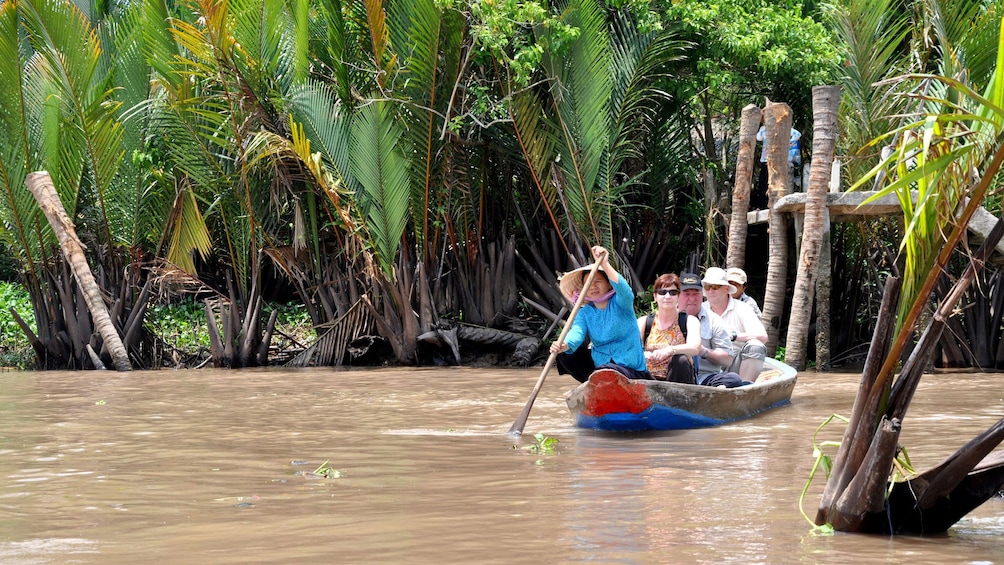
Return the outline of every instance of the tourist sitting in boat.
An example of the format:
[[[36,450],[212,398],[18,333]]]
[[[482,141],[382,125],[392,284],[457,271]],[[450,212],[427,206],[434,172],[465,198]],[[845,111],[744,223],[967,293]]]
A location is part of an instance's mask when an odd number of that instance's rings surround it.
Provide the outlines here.
[[[637,322],[645,353],[646,364],[650,373],[655,379],[688,384],[696,384],[693,357],[699,354],[701,346],[701,325],[699,320],[678,309],[681,288],[680,278],[674,273],[660,275],[653,284],[656,312],[638,318]]]
[[[760,319],[748,305],[730,296],[736,292],[736,288],[728,282],[726,273],[722,268],[712,267],[706,270],[703,280],[704,290],[710,309],[720,316],[733,333],[732,339],[737,353],[729,370],[737,373],[746,381],[755,381],[763,368],[766,349],[765,344],[768,338],[766,330]]]
[[[563,343],[555,342],[550,347],[551,353],[557,353],[556,362],[559,374],[569,374],[578,381],[585,382],[593,371],[599,368],[611,368],[631,379],[651,379],[646,366],[642,345],[639,338],[633,305],[635,297],[630,286],[610,264],[607,250],[601,246],[594,246],[591,251],[595,261],[600,265],[589,289],[583,289],[583,284],[592,266],[580,268],[566,273],[560,280],[560,288],[564,296],[575,304],[580,292],[585,292],[585,302],[572,321]],[[592,348],[586,347],[587,339]]]
[[[737,373],[728,371],[734,359],[730,331],[720,316],[711,311],[703,296],[703,288],[701,280],[696,274],[684,272],[680,274],[681,284],[681,292],[678,309],[687,312],[690,317],[699,319],[701,330],[701,347],[695,362],[697,384],[701,385],[731,388],[748,384]]]
[[[745,271],[737,267],[732,267],[727,270],[727,281],[737,289],[733,292],[732,297],[750,306],[758,317],[762,320],[762,312],[756,300],[745,292],[748,277]]]

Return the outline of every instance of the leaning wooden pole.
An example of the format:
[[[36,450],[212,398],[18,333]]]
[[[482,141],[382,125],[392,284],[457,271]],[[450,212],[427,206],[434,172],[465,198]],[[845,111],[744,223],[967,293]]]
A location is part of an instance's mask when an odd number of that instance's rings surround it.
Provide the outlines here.
[[[839,86],[817,86],[812,88],[813,118],[812,161],[804,215],[803,233],[786,341],[785,363],[800,370],[804,370],[807,356],[807,338],[813,307],[823,234],[828,228],[829,220],[826,200],[830,182],[832,163],[834,158],[837,135],[837,115],[840,102],[841,90]]]
[[[736,164],[735,185],[733,190],[731,220],[729,224],[729,235],[725,266],[744,268],[748,227],[747,217],[755,158],[756,134],[762,119],[762,112],[758,106],[751,104],[742,109],[739,136],[739,146]]]
[[[879,407],[877,403],[869,403],[868,392],[871,388],[880,367],[888,352],[895,324],[895,307],[900,296],[901,280],[895,277],[891,277],[886,280],[883,296],[875,329],[850,418],[822,496],[816,519],[818,526],[827,523],[834,510],[833,505],[840,497],[859,469],[874,435],[879,419]]]
[[[95,328],[99,333],[116,369],[120,371],[127,371],[131,369],[126,348],[114,326],[103,298],[85,257],[83,245],[75,233],[75,229],[59,198],[49,174],[45,170],[28,174],[25,182],[56,235],[63,253],[82,292],[84,300],[94,322]]]

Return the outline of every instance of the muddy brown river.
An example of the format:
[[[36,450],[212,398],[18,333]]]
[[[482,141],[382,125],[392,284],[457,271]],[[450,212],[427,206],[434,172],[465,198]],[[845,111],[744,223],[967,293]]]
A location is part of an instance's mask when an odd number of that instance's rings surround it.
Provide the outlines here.
[[[615,563],[619,564],[948,563],[1004,563],[1004,500],[991,499],[942,536],[916,537],[815,534],[799,510],[799,500],[813,464],[812,435],[828,415],[850,413],[859,375],[802,372],[790,405],[743,422],[710,429],[629,435],[575,429],[562,398],[574,381],[552,372],[537,399],[521,439],[506,434],[525,403],[541,369],[495,370],[454,368],[386,368],[371,370],[198,370],[143,372],[0,372],[0,563],[217,563]],[[904,423],[901,440],[918,471],[927,470],[1004,415],[1002,374],[926,375]],[[532,453],[528,448],[537,432],[558,440],[554,453]],[[820,475],[808,488],[804,509],[813,517],[824,482]],[[816,439],[839,441],[844,426],[833,422]]]

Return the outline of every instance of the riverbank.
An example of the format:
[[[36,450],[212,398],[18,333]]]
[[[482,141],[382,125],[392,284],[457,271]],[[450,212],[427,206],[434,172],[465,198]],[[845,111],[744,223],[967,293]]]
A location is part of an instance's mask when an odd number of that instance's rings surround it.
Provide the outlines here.
[[[190,299],[151,305],[146,316],[146,324],[162,352],[162,367],[177,368],[189,368],[203,365],[209,358],[209,338],[203,304]],[[7,315],[0,316],[0,368],[26,370],[35,369],[37,361],[28,339],[10,312],[11,308],[28,324],[32,331],[36,330],[30,297],[26,290],[16,283],[0,282],[0,310]],[[308,346],[317,337],[305,308],[299,304],[266,303],[263,308],[265,319],[273,310],[277,312],[276,331],[272,341],[272,350],[279,359],[286,358]]]

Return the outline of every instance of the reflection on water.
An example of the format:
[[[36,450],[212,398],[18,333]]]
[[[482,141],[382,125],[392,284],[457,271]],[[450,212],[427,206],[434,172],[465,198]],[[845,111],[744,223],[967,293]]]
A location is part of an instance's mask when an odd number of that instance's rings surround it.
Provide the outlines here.
[[[153,558],[168,563],[327,562],[350,563],[839,563],[1004,563],[1004,502],[994,498],[943,536],[918,538],[845,535],[815,536],[799,513],[798,500],[812,465],[811,435],[828,415],[849,412],[859,377],[852,375],[802,373],[791,405],[743,422],[712,429],[629,435],[576,430],[562,400],[572,381],[552,373],[536,401],[522,439],[506,435],[539,375],[539,368],[522,371],[414,368],[367,370],[269,370],[109,373],[0,373],[0,563],[132,563]],[[927,376],[905,421],[902,439],[918,469],[928,469],[1002,416],[1003,394],[994,375]],[[556,454],[534,454],[524,448],[538,431],[559,440]],[[814,516],[822,479],[810,486],[805,511]],[[843,424],[829,425],[818,439],[839,440]],[[312,473],[325,465],[330,479]]]

